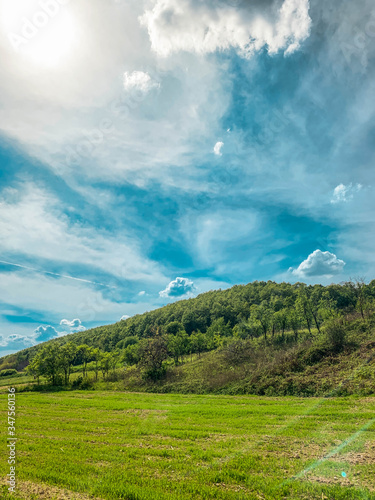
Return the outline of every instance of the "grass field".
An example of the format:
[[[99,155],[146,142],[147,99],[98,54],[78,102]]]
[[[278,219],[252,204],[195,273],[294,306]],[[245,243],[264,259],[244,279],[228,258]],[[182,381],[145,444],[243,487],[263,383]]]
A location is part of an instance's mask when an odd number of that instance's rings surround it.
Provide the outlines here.
[[[113,499],[146,500],[177,499],[375,499],[375,398],[346,398],[324,399],[142,394],[140,393],[91,392],[17,393],[17,493],[9,499]],[[0,477],[5,478],[9,470],[6,460],[6,396],[1,394],[3,422],[1,429],[3,447]],[[8,499],[3,479],[3,498]]]

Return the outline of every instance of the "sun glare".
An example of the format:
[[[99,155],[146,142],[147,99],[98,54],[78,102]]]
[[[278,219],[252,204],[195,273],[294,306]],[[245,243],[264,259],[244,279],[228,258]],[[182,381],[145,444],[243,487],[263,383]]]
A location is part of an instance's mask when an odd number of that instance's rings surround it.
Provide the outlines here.
[[[35,2],[28,0],[0,0],[2,29],[8,39],[10,49],[14,51],[15,57],[22,57],[26,62],[45,67],[58,67],[66,64],[73,54],[73,49],[77,34],[76,23],[67,1],[57,0],[48,0]]]

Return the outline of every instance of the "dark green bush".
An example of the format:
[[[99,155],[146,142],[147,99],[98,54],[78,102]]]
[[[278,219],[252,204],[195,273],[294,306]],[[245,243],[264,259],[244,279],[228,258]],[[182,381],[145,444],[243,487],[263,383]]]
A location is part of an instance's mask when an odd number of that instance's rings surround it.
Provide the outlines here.
[[[334,351],[338,351],[342,350],[346,343],[346,330],[342,320],[332,320],[326,324],[325,328],[325,332],[327,336],[327,340]]]
[[[17,370],[15,369],[5,369],[0,371],[0,377],[5,377],[14,375],[18,374]]]

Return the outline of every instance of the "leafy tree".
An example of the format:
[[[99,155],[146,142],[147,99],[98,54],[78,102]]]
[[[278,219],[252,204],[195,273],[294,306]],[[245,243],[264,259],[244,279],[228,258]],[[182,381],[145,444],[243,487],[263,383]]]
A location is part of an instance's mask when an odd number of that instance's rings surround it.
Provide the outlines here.
[[[71,368],[75,360],[77,353],[77,348],[75,344],[71,342],[69,342],[60,347],[59,354],[61,362],[61,366],[64,372],[65,385],[68,385],[70,380]]]
[[[207,328],[206,335],[210,337],[214,337],[216,335],[225,336],[230,337],[228,336],[232,336],[232,330],[229,323],[225,323],[225,321],[224,317],[220,317],[212,322],[212,324]]]
[[[269,330],[271,322],[272,314],[271,310],[266,306],[268,305],[264,302],[260,305],[255,305],[257,304],[252,305],[250,309],[251,317],[258,321],[262,329],[265,339],[267,339],[267,334]]]
[[[285,331],[288,327],[289,317],[287,309],[280,309],[280,310],[274,313],[274,320],[279,329],[280,329],[282,333],[282,337],[284,340],[284,335]]]
[[[128,345],[124,351],[123,356],[123,361],[128,365],[134,365],[138,363],[140,358],[139,357],[139,345],[138,343],[136,344]]]
[[[26,373],[34,377],[34,379],[37,379],[37,383],[39,386],[40,381],[40,377],[41,373],[39,361],[38,357],[36,355],[30,362],[26,369]]]
[[[325,320],[332,319],[338,317],[338,311],[337,302],[331,295],[327,289],[322,294],[319,304],[319,312],[321,317]]]
[[[298,313],[298,311],[294,308],[293,308],[288,311],[288,322],[294,334],[295,340],[296,342],[298,339],[298,334],[301,323],[301,317]]]
[[[179,331],[176,335],[170,334],[167,339],[168,352],[173,358],[176,366],[179,362],[179,358],[188,352],[189,341],[189,337],[185,331]]]
[[[120,353],[117,349],[116,351],[111,352],[109,356],[109,369],[111,369],[114,374],[115,371],[117,366],[120,359]]]
[[[101,360],[103,355],[102,350],[101,352],[99,348],[93,348],[91,352],[91,358],[95,363],[95,379],[98,380],[98,378],[99,364]]]
[[[251,326],[251,324],[246,321],[243,320],[238,323],[237,323],[233,329],[233,336],[236,338],[245,339],[253,336],[253,330]]]
[[[102,370],[103,378],[104,378],[109,375],[108,374],[110,369],[111,363],[111,353],[103,353],[103,356],[102,354],[99,364],[101,372]]]
[[[355,306],[358,312],[360,312],[361,316],[364,321],[365,317],[365,313],[366,291],[366,284],[364,278],[357,278],[348,282],[348,285],[351,289],[356,299],[356,302]]]
[[[168,352],[166,339],[163,336],[159,335],[153,338],[148,339],[140,345],[140,364],[143,370],[143,377],[148,378],[155,380],[163,376],[165,372],[163,362],[168,358]]]
[[[55,343],[51,343],[44,346],[37,354],[34,361],[38,371],[39,376],[43,375],[49,380],[52,385],[56,385],[57,382],[62,371],[62,365],[59,346]]]
[[[319,287],[312,288],[314,289],[308,291],[307,294],[308,306],[310,307],[310,311],[317,329],[319,333],[321,333],[320,328],[319,308],[322,291],[323,286],[319,285],[317,286]]]
[[[300,317],[305,323],[307,326],[310,336],[312,336],[311,327],[312,320],[313,320],[308,300],[305,293],[303,289],[298,292],[298,297],[295,304],[296,309]]]
[[[190,337],[190,342],[191,352],[198,353],[199,358],[200,357],[202,352],[207,348],[207,344],[206,337],[202,332],[198,331],[199,332],[194,332]]]
[[[93,358],[93,350],[88,345],[84,344],[81,345],[77,347],[77,358],[78,362],[83,365],[82,366],[83,378],[85,378],[87,373],[87,365]]]
[[[165,328],[165,333],[169,335],[175,335],[184,330],[182,323],[181,323],[177,321],[173,321],[173,322],[168,323]]]

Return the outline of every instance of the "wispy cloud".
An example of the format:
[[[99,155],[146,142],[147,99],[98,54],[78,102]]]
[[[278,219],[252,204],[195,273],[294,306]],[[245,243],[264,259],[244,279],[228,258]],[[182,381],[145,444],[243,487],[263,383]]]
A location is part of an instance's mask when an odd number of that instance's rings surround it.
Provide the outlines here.
[[[331,201],[332,204],[343,202],[347,202],[353,199],[355,193],[359,192],[362,188],[362,185],[358,183],[355,186],[351,183],[347,185],[341,184],[335,187]]]
[[[31,267],[19,264],[12,263],[7,261],[0,260],[0,263],[28,270],[39,273],[50,275],[73,280],[102,286],[110,288],[114,288],[112,286],[104,284],[105,283],[96,282],[79,278],[61,274],[55,273],[49,271],[41,270]]]

